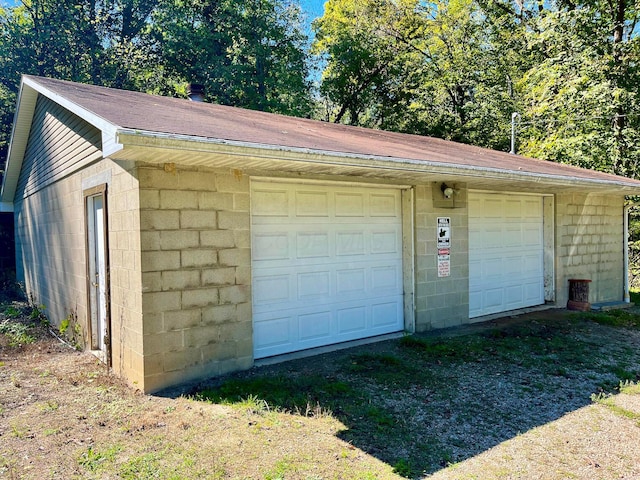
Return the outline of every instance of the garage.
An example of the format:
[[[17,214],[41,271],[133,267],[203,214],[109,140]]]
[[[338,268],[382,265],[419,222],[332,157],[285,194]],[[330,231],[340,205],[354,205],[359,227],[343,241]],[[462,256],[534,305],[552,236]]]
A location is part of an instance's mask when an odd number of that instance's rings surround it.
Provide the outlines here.
[[[251,184],[252,272],[254,344],[254,359],[396,332],[403,330],[402,213],[400,189],[347,184],[296,183],[283,181],[253,180]]]
[[[544,248],[543,229],[544,221],[543,196],[535,195],[469,192],[469,318],[475,318],[490,314],[543,304],[544,300]]]

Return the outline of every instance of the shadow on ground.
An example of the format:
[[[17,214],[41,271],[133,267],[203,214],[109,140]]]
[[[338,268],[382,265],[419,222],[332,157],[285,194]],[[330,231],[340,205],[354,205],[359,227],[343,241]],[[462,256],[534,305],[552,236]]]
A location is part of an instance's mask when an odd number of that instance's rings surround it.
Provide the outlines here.
[[[308,416],[332,414],[348,428],[338,434],[343,440],[391,465],[396,473],[409,477],[431,474],[451,464],[470,458],[522,433],[555,420],[590,403],[592,394],[615,391],[621,380],[640,381],[640,329],[594,323],[593,318],[560,311],[547,311],[431,335],[417,335],[251,370],[201,385],[192,393],[202,400],[225,403],[262,402],[270,408]]]

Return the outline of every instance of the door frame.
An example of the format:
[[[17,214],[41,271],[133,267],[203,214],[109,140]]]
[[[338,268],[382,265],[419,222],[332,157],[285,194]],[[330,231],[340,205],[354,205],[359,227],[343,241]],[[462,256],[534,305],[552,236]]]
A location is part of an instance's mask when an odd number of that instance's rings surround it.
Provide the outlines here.
[[[105,271],[104,276],[105,289],[104,300],[105,322],[104,351],[107,367],[111,369],[112,363],[110,300],[110,278],[108,232],[108,217],[107,184],[101,184],[83,191],[83,202],[85,226],[85,245],[87,300],[87,334],[91,350],[101,352],[102,348],[98,343],[99,336],[96,327],[97,321],[93,313],[94,302],[92,293],[93,283],[91,278],[92,266],[95,261],[95,252],[91,249],[93,243],[90,235],[95,235],[95,228],[94,223],[90,216],[93,212],[93,200],[99,197],[102,201],[103,215],[103,238]]]

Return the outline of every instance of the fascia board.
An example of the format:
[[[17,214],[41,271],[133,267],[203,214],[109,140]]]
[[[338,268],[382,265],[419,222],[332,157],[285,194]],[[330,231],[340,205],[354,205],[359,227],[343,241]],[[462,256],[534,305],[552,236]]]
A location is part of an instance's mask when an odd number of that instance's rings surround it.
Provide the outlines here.
[[[451,163],[356,154],[260,144],[162,133],[128,129],[120,129],[117,134],[117,142],[124,146],[152,146],[162,148],[197,151],[263,158],[300,163],[313,163],[318,164],[366,167],[377,169],[450,175],[501,180],[518,180],[550,186],[561,186],[604,188],[619,187],[622,195],[640,195],[640,183],[631,179],[625,182],[625,176],[618,179],[588,179],[564,175],[554,175],[532,172],[455,164]]]
[[[7,158],[5,172],[0,193],[0,201],[7,203],[13,202],[16,188],[29,136],[37,99],[39,94],[43,95],[102,131],[102,142],[103,158],[123,148],[115,140],[118,126],[91,112],[62,96],[46,88],[37,82],[37,79],[27,76],[23,76],[17,102]]]
[[[37,93],[33,88],[26,86],[22,82],[18,95],[7,157],[0,196],[0,202],[10,205],[13,201],[18,180],[30,132],[37,97]]]

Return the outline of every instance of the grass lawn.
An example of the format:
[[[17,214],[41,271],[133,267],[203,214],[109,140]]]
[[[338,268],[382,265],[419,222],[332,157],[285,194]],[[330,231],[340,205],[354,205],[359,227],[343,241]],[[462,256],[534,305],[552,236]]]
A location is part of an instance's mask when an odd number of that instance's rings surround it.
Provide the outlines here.
[[[202,383],[180,397],[146,396],[126,387],[90,355],[78,353],[45,335],[36,318],[29,322],[14,304],[4,304],[0,318],[0,474],[12,478],[218,478],[249,479],[438,478],[640,478],[640,314],[627,311],[579,314],[556,311],[541,312],[478,326],[411,336],[251,370]]]

